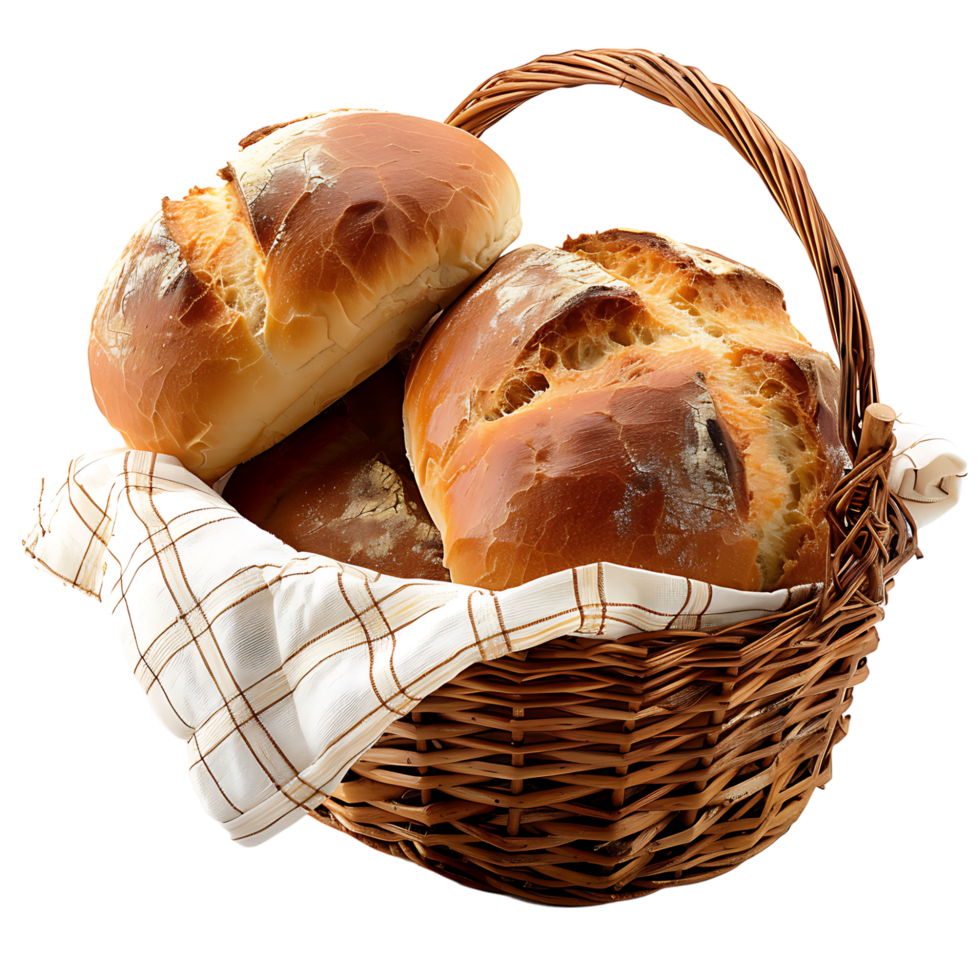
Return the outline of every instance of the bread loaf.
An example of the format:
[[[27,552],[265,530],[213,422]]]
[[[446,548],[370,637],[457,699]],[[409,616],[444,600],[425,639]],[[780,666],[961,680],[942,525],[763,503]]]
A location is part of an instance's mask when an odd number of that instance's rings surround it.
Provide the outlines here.
[[[789,321],[780,289],[760,273],[724,257],[648,233],[619,229],[566,241],[562,251],[529,245],[505,256],[441,318],[425,339],[408,376],[405,411],[407,448],[422,495],[443,537],[446,563],[455,582],[502,589],[561,569],[599,560],[686,576],[741,590],[766,590],[823,579],[828,537],[821,507],[845,468],[846,456],[837,434],[838,371],[830,359],[810,347]]]
[[[429,318],[486,268],[519,233],[519,193],[510,169],[488,146],[461,130],[423,119],[365,110],[343,110],[262,129],[243,140],[243,152],[218,173],[226,182],[219,188],[194,189],[181,201],[164,199],[162,209],[131,241],[102,290],[92,324],[89,359],[93,389],[101,411],[131,447],[173,454],[207,483],[288,435],[391,358]]]
[[[245,517],[298,550],[311,552],[393,576],[449,581],[449,575],[442,562],[442,542],[420,496],[405,455],[402,422],[404,376],[393,360],[283,441],[235,469],[222,495]]]

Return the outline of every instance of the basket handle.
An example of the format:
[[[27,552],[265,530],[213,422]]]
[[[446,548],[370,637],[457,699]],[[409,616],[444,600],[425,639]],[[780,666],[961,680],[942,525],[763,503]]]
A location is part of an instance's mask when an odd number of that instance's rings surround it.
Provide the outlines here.
[[[598,49],[569,51],[562,54],[541,57],[525,65],[499,73],[482,83],[455,109],[446,122],[478,136],[518,106],[545,91],[588,84],[615,85],[680,110],[700,124],[724,137],[755,170],[799,237],[818,276],[826,311],[841,364],[840,436],[853,460],[857,455],[865,409],[878,400],[873,347],[866,314],[846,258],[809,185],[801,163],[762,121],[725,87],[712,83],[699,69],[678,64],[667,57],[644,50]]]

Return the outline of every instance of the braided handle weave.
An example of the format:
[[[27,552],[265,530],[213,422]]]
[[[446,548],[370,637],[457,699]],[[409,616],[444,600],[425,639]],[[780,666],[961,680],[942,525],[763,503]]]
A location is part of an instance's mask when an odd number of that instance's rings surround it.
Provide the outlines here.
[[[792,152],[771,131],[726,88],[710,81],[699,69],[678,64],[667,57],[644,50],[592,49],[541,57],[523,66],[498,73],[481,84],[453,112],[445,122],[478,136],[525,101],[549,90],[589,84],[616,85],[680,110],[700,124],[724,137],[756,171],[800,238],[818,277],[841,365],[841,401],[839,417],[840,435],[852,458],[856,456],[865,408],[879,400],[873,360],[873,348],[866,314],[843,251],[809,185],[804,169]]]

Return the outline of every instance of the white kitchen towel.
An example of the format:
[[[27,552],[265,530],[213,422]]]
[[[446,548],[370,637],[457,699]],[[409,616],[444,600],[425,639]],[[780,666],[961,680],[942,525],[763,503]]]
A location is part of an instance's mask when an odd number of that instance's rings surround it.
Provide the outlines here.
[[[234,839],[250,845],[265,840],[317,807],[389,725],[472,663],[520,651],[567,634],[614,638],[662,628],[708,629],[758,617],[808,600],[820,589],[816,584],[772,593],[740,592],[689,579],[601,563],[563,571],[499,593],[437,581],[399,579],[293,549],[243,518],[219,495],[168,456],[120,449],[76,458],[63,482],[43,484],[35,525],[24,544],[35,564],[75,587],[99,597],[117,625],[128,662],[157,714],[188,746],[191,781],[208,813],[223,823]],[[929,484],[956,498],[930,470]],[[930,466],[920,454],[911,457],[919,473]]]
[[[958,500],[960,489],[967,472],[967,463],[958,453],[955,446],[947,440],[929,431],[924,426],[899,419],[894,428],[896,443],[889,476],[889,484],[895,495],[904,501],[916,525],[920,528],[930,523],[953,507]]]

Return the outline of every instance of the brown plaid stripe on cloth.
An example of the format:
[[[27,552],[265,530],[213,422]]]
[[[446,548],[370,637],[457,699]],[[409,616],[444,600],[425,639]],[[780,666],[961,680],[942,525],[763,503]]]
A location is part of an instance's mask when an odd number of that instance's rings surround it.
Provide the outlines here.
[[[36,564],[68,583],[100,598],[115,620],[131,669],[164,724],[188,743],[191,780],[206,810],[243,843],[258,843],[318,806],[388,725],[472,663],[525,649],[566,634],[618,637],[666,627],[709,628],[752,618],[809,598],[813,586],[769,594],[723,590],[696,581],[600,563],[565,571],[498,593],[442,582],[399,579],[292,549],[248,521],[171,457],[136,451],[116,451],[78,457],[60,487],[42,488],[36,523],[24,545]]]

